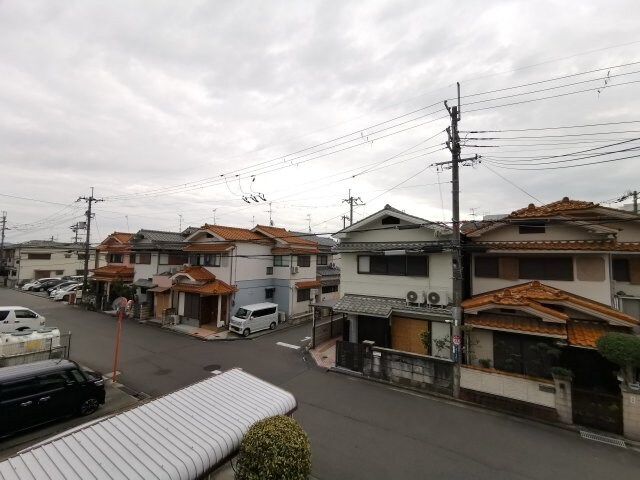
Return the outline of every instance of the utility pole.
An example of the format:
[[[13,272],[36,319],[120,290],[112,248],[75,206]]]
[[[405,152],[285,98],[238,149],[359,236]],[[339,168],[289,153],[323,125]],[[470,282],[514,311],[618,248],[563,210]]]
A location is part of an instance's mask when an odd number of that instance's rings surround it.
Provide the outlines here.
[[[182,232],[182,223],[183,215],[181,214],[179,214],[179,232]]]
[[[343,203],[348,203],[350,206],[350,211],[349,220],[351,226],[353,223],[353,208],[354,206],[363,205],[362,200],[360,197],[355,198],[351,196],[351,189],[349,189],[349,196],[347,199],[343,199]]]
[[[346,220],[350,219],[349,218],[347,215],[343,215],[341,218],[343,222],[343,229],[347,228],[346,227]]]
[[[448,138],[447,145],[452,155],[451,165],[452,173],[452,227],[453,233],[452,252],[453,302],[452,315],[453,319],[452,340],[454,367],[453,392],[455,399],[460,396],[460,371],[462,358],[461,351],[461,333],[462,311],[461,307],[463,280],[461,243],[460,232],[459,192],[459,167],[461,150],[458,129],[458,123],[461,119],[460,108],[460,84],[457,82],[457,91],[458,105],[450,108],[445,100],[444,104],[451,118],[451,126],[447,128]]]
[[[311,216],[309,213],[306,217],[306,218],[308,221],[308,232],[311,233]]]
[[[269,208],[267,211],[269,214],[269,224],[270,226],[274,226],[274,223],[272,219],[272,202],[269,202]]]
[[[213,213],[213,225],[216,225],[216,213],[217,209],[212,209]]]
[[[86,229],[85,249],[84,268],[83,280],[82,297],[82,302],[85,303],[87,294],[88,272],[90,249],[90,233],[92,214],[92,204],[96,202],[101,202],[105,200],[94,198],[94,187],[91,187],[91,196],[87,197],[83,196],[79,197],[76,202],[83,201],[87,202],[88,206],[86,213],[87,220]]]
[[[634,214],[638,214],[638,191],[634,191],[632,192],[633,198],[633,212]]]
[[[2,227],[0,239],[0,269],[4,274],[5,266],[5,256],[4,243],[5,239],[6,221],[7,212],[2,210]]]

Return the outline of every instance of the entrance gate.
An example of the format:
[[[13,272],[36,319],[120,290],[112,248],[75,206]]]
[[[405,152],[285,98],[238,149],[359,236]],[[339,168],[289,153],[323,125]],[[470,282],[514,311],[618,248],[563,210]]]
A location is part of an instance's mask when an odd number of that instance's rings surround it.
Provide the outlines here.
[[[572,387],[572,396],[573,422],[576,424],[594,428],[601,430],[618,434],[623,434],[622,400],[620,395],[595,391],[591,389],[583,389]]]

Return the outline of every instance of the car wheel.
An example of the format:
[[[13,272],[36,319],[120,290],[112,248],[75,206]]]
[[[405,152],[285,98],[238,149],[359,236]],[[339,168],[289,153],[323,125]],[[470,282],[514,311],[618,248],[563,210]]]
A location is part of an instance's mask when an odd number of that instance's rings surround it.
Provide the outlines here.
[[[274,330],[276,327],[276,323],[274,322],[272,322],[269,327],[271,329],[269,330]]]
[[[70,296],[67,295],[63,296],[62,301],[68,301],[69,297]]]
[[[98,400],[92,397],[87,399],[81,404],[79,408],[79,412],[81,416],[86,416],[91,414],[98,410],[99,404]]]
[[[250,331],[249,329],[245,329],[243,332],[243,336],[246,337],[248,337],[250,335]]]

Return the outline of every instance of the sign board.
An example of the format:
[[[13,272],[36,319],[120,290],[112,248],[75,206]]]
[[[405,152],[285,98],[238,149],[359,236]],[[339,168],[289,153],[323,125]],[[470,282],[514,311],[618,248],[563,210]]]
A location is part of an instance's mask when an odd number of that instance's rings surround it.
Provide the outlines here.
[[[461,337],[458,335],[454,335],[453,338],[453,343],[455,346],[459,346],[461,342]]]

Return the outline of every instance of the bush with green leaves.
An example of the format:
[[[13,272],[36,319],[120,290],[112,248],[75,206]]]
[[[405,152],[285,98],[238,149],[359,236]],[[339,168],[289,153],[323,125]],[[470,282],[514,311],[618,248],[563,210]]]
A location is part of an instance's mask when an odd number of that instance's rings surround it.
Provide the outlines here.
[[[596,346],[599,353],[608,360],[620,366],[626,382],[630,382],[632,378],[634,368],[640,368],[640,337],[632,334],[624,333],[608,333],[597,339]]]
[[[311,469],[311,452],[309,439],[301,426],[292,418],[281,415],[268,418],[252,425],[245,435],[241,443],[236,472],[236,479],[241,480],[306,480],[309,476]]]

